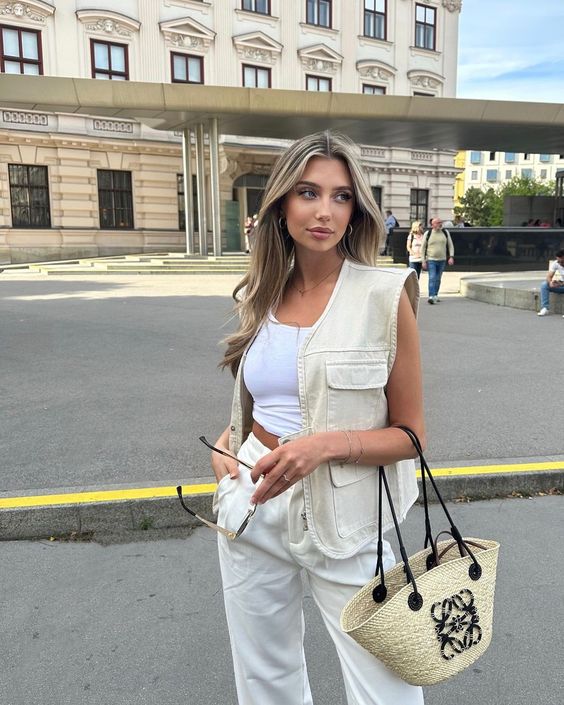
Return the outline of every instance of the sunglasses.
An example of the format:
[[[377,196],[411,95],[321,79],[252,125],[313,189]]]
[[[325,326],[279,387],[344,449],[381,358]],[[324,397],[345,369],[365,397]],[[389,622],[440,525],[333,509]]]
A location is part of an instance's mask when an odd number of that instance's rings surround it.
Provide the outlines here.
[[[248,509],[240,525],[236,531],[230,530],[206,519],[187,506],[184,500],[182,492],[182,486],[177,486],[176,490],[181,504],[184,510],[210,528],[220,533],[230,540],[235,540],[244,532],[257,507],[257,504],[250,504]],[[209,449],[227,457],[231,458],[252,471],[254,466],[249,465],[235,456],[225,451],[210,444],[204,436],[200,436],[199,440],[206,445]],[[260,477],[257,484],[261,482],[262,476]]]

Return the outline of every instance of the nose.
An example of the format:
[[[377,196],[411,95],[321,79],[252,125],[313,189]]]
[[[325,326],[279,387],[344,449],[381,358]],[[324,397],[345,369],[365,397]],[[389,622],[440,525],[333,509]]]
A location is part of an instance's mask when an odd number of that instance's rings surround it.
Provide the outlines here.
[[[319,220],[326,221],[331,218],[331,210],[330,206],[331,202],[329,197],[323,197],[318,199],[317,203],[317,207],[316,218]]]

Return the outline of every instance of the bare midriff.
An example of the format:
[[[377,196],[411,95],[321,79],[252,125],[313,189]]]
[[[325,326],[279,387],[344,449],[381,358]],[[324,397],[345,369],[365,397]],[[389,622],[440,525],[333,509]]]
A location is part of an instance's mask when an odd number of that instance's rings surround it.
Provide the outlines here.
[[[265,430],[262,425],[255,421],[253,421],[252,432],[257,439],[265,446],[271,450],[273,450],[278,447],[279,443],[279,437]]]

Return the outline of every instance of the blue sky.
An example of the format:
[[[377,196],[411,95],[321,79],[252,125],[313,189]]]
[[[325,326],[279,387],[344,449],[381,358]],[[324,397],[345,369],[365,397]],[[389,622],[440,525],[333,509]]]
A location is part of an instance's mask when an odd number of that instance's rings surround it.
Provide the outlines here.
[[[460,21],[458,83],[457,97],[465,98],[550,102],[559,103],[564,102],[564,0],[464,0]]]

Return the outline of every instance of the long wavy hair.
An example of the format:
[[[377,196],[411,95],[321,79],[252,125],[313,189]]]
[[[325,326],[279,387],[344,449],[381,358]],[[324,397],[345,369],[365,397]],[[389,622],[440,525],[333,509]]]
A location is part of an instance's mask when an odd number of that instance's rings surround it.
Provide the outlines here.
[[[338,133],[325,131],[306,136],[296,141],[279,157],[267,182],[253,237],[254,242],[248,271],[234,290],[235,310],[240,322],[238,330],[226,338],[227,348],[220,367],[229,367],[235,376],[244,351],[271,310],[276,309],[282,297],[294,263],[294,242],[285,226],[281,227],[282,206],[286,196],[301,179],[310,159],[314,157],[322,157],[341,160],[347,167],[350,174],[354,193],[354,206],[349,228],[337,246],[340,255],[352,261],[372,266],[376,264],[379,248],[386,237],[382,215],[373,197],[372,192],[359,161],[358,148],[348,137]]]

